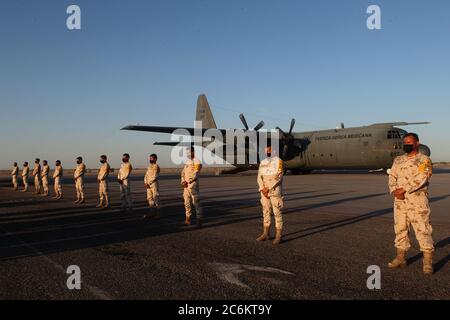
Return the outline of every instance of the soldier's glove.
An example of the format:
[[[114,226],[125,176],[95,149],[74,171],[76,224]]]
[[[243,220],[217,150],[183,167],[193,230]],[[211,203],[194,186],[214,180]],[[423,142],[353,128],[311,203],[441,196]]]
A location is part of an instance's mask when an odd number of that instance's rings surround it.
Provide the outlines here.
[[[123,180],[118,179],[120,180],[118,180],[119,184],[123,185],[121,184],[123,184]]]
[[[188,183],[185,181],[184,180],[181,184],[183,188],[187,188],[188,187]]]
[[[149,184],[145,184],[145,187],[148,189],[150,189],[150,185]]]

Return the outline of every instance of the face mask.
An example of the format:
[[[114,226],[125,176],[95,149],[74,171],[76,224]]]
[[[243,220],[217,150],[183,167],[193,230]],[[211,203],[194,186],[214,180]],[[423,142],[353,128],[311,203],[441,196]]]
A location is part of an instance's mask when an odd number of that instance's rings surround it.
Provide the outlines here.
[[[414,150],[414,145],[409,144],[405,144],[403,147],[404,152],[408,154],[412,153]]]
[[[266,153],[267,158],[268,157],[271,157],[271,153],[269,152],[270,153]]]
[[[102,163],[102,164],[106,162],[107,161],[102,159],[101,158],[100,163]]]
[[[123,158],[122,160],[125,164],[126,163],[129,161],[127,158]]]
[[[156,163],[156,161],[154,160],[150,160],[148,161],[152,164]]]
[[[78,159],[76,163],[79,164],[83,163],[79,160]]]

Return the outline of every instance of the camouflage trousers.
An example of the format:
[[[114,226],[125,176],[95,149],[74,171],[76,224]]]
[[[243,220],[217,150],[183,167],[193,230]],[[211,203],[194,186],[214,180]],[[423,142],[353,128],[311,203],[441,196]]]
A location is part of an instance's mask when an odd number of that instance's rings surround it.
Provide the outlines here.
[[[108,182],[107,180],[103,180],[99,182],[99,194],[100,204],[107,207],[109,206],[109,187]]]
[[[81,176],[75,180],[76,196],[78,201],[79,200],[84,200],[85,196],[84,191],[84,178]]]
[[[61,179],[60,177],[56,177],[55,179],[54,177],[54,186],[55,196],[58,197],[62,197],[63,195]]]
[[[276,229],[282,229],[283,227],[282,211],[283,205],[283,198],[280,196],[271,196],[267,198],[261,193],[261,202],[263,213],[263,222],[266,227],[271,226],[271,215],[273,214],[275,218],[275,225]]]
[[[127,208],[131,210],[132,209],[132,205],[131,190],[130,184],[128,179],[124,180],[123,180],[122,184],[120,184],[120,197],[122,204],[122,209],[126,209]]]
[[[12,183],[14,188],[17,188],[18,186],[18,181],[17,176],[13,175],[12,178]]]
[[[24,176],[22,178],[24,187],[24,191],[27,191],[28,189],[28,177]]]
[[[49,181],[47,176],[43,176],[42,178],[42,182],[44,193],[45,194],[49,194]]]
[[[150,188],[147,188],[147,200],[149,207],[153,208],[157,208],[159,205],[159,191],[158,182],[155,182],[150,185]]]
[[[41,193],[41,178],[38,174],[34,177],[35,191],[37,193]]]
[[[183,189],[183,196],[186,216],[189,217],[192,215],[192,209],[195,209],[197,219],[203,218],[202,217],[202,210],[199,197],[200,197],[199,191],[198,184],[199,183],[195,182],[188,187]]]
[[[423,252],[434,252],[434,246],[432,236],[432,227],[429,221],[431,211],[427,195],[424,192],[419,194],[407,194],[405,200],[401,200],[395,199],[394,208],[394,228],[396,237],[395,240],[395,247],[402,250],[407,251],[411,246],[409,236],[410,226],[412,226],[420,246],[420,250]]]

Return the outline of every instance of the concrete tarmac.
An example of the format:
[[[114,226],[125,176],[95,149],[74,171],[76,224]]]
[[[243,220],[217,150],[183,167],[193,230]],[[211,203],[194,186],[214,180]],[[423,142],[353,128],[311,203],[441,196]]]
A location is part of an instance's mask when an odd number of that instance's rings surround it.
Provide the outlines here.
[[[285,177],[284,242],[279,246],[254,241],[262,230],[262,217],[255,175],[202,176],[200,182],[205,219],[203,229],[197,229],[193,226],[184,227],[184,212],[179,177],[175,175],[163,175],[160,182],[162,207],[161,219],[142,219],[147,210],[142,175],[133,176],[131,188],[136,210],[131,214],[120,213],[119,186],[111,177],[110,190],[113,209],[97,210],[97,184],[94,177],[89,177],[86,184],[87,204],[74,205],[75,189],[70,178],[64,180],[64,199],[60,201],[38,195],[11,191],[6,177],[0,183],[0,299],[450,299],[448,285],[450,281],[450,170],[438,170],[432,179],[430,194],[431,198],[433,234],[436,245],[434,276],[425,276],[422,272],[422,259],[413,231],[411,237],[413,246],[408,255],[408,267],[400,270],[388,270],[387,263],[395,254],[391,195],[387,191],[387,176],[380,174],[354,173],[332,173]],[[65,272],[70,265],[80,266],[82,290],[68,290],[66,283],[69,275]],[[374,265],[381,268],[381,290],[367,289],[367,268]]]

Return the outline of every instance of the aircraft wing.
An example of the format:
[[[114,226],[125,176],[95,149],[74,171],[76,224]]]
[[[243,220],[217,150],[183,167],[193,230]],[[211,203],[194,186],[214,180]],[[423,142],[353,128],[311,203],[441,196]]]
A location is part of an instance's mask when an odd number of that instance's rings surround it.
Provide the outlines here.
[[[377,123],[370,126],[375,127],[382,127],[387,126],[385,127],[396,126],[401,126],[418,125],[422,125],[431,124],[431,122],[414,122],[410,123],[406,122],[394,122],[390,123]]]
[[[167,133],[171,134],[175,132],[177,130],[184,130],[190,133],[188,134],[193,136],[196,129],[195,128],[181,127],[174,127],[152,126],[130,125],[122,128],[121,130],[142,131],[148,132],[163,133]],[[223,129],[215,129],[213,130],[219,130],[225,137],[226,131],[227,130]],[[202,134],[206,131],[211,129],[206,128],[202,128]]]

